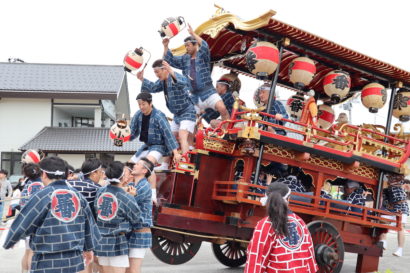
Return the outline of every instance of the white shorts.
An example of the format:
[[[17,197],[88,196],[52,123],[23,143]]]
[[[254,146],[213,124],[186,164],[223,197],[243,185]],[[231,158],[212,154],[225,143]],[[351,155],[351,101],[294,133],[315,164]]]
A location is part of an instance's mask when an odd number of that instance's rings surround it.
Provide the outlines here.
[[[216,110],[215,106],[218,101],[222,100],[222,99],[219,94],[215,93],[214,93],[204,101],[203,101],[200,99],[199,98],[198,104],[195,105],[195,109],[198,115],[199,113],[200,115],[201,110],[206,110],[204,109],[210,108],[214,110]]]
[[[102,266],[124,267],[126,268],[129,267],[129,259],[128,255],[121,255],[119,256],[113,256],[109,257],[101,256],[97,256],[98,260],[98,263]]]
[[[130,248],[129,251],[129,258],[144,258],[147,250],[149,248]]]
[[[381,217],[386,219],[395,220],[396,220],[396,216],[392,215],[382,215]],[[405,225],[407,222],[407,216],[406,214],[402,214],[402,219],[401,217],[402,221],[401,224]],[[392,223],[389,225],[394,226],[395,226],[395,223]]]
[[[27,250],[31,250],[30,245],[29,247],[30,237],[26,237],[25,240],[25,249]]]
[[[174,120],[171,123],[171,131],[173,132],[177,132],[180,130],[185,130],[191,133],[194,133],[196,123],[194,121],[186,120],[182,120],[180,123],[180,125],[176,124]]]
[[[162,157],[162,154],[157,151],[152,151],[146,150],[142,152],[138,157],[134,154],[130,160],[135,163],[139,161],[140,159],[149,155],[150,156],[154,158],[155,158],[157,164],[159,162]]]

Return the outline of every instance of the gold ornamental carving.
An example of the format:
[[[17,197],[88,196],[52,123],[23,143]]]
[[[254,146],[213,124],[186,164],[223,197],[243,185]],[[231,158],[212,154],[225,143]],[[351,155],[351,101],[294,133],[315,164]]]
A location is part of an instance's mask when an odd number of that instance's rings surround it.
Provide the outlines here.
[[[341,162],[336,160],[332,160],[319,156],[312,156],[306,161],[309,163],[314,165],[332,169],[342,171],[344,170],[344,166]]]
[[[265,144],[264,150],[266,154],[269,154],[285,158],[289,158],[292,159],[296,156],[292,152],[281,147],[270,144],[266,145]]]
[[[377,179],[379,175],[379,171],[377,169],[367,165],[361,164],[360,167],[353,170],[352,173],[359,176],[368,178],[373,179]]]
[[[205,137],[203,141],[204,148],[208,150],[216,151],[226,153],[232,154],[235,148],[235,143],[220,139]]]

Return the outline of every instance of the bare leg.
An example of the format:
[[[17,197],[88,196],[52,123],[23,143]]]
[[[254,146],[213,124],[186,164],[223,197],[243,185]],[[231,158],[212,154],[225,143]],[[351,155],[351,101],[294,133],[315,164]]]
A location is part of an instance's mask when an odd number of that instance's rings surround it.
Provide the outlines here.
[[[229,114],[222,100],[218,101],[215,105],[216,110],[220,113],[222,120],[226,120],[230,118]]]
[[[106,266],[102,266],[103,273],[124,273],[126,272],[126,268],[124,267],[120,267]]]
[[[182,152],[182,154],[184,154],[189,151],[188,137],[189,133],[187,130],[179,130],[179,139],[180,145]]]
[[[130,267],[127,269],[126,273],[141,273],[141,267],[143,259],[141,258],[131,258],[129,259],[130,263]]]
[[[405,239],[405,232],[404,225],[403,225],[401,230],[399,231],[398,232],[398,246],[399,248],[403,248],[404,247]]]

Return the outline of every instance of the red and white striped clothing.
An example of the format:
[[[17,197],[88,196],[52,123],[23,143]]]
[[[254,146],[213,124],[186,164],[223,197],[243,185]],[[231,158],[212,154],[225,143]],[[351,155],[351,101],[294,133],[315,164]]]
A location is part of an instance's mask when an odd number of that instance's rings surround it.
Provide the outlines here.
[[[312,240],[309,232],[303,220],[294,213],[289,213],[288,218],[289,236],[287,237],[277,235],[273,229],[268,217],[264,218],[257,223],[247,251],[247,262],[245,268],[244,273],[295,273],[318,272],[318,267],[315,258]]]

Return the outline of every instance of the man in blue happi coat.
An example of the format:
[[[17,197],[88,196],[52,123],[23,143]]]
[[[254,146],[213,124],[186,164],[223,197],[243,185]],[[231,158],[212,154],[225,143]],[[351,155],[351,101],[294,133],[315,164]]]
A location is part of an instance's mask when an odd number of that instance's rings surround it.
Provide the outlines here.
[[[283,126],[287,123],[283,121],[282,118],[288,119],[288,115],[286,111],[285,106],[280,101],[273,98],[271,106],[269,111],[266,109],[262,111],[275,116],[275,118],[271,117],[267,118],[266,121]],[[258,103],[267,107],[271,86],[271,85],[265,83],[257,89],[256,93],[255,98]],[[286,135],[286,131],[280,128],[268,127],[268,131],[278,134],[282,135]]]
[[[196,107],[197,113],[208,108],[216,110],[220,113],[223,120],[229,119],[229,114],[220,96],[217,94],[212,81],[211,75],[210,52],[207,42],[194,32],[191,26],[188,24],[188,31],[191,36],[187,37],[184,42],[187,53],[181,56],[174,56],[169,49],[169,38],[163,39],[164,53],[164,58],[171,66],[182,70],[183,74],[190,80],[192,99]]]
[[[146,252],[152,245],[152,241],[151,228],[153,224],[152,219],[152,211],[151,192],[150,185],[147,179],[153,171],[153,164],[146,158],[140,158],[142,159],[132,166],[132,174],[134,177],[133,182],[128,184],[136,188],[137,192],[135,199],[141,212],[141,221],[132,226],[132,231],[129,237],[129,246],[130,250],[129,253],[130,267],[127,273],[140,273],[142,262]]]
[[[154,72],[158,79],[155,83],[150,81],[144,77],[143,70],[137,73],[137,78],[142,81],[141,91],[151,93],[164,92],[164,95],[167,107],[174,116],[173,120],[171,123],[171,130],[176,135],[179,140],[182,152],[183,155],[189,150],[188,137],[189,133],[193,134],[195,129],[196,116],[194,106],[189,96],[189,84],[188,79],[184,76],[175,72],[167,62],[160,59],[154,62],[152,66],[154,70]]]
[[[37,273],[51,272],[55,273],[62,272],[78,272],[84,269],[83,252],[88,264],[93,258],[93,250],[101,237],[87,202],[82,195],[66,183],[67,172],[65,162],[59,157],[49,157],[44,159],[39,163],[42,173],[41,177],[45,188],[33,195],[13,222],[4,244],[4,248],[9,249],[21,239],[30,236],[30,247],[34,252],[30,272]]]
[[[217,92],[221,97],[228,112],[229,116],[232,114],[233,105],[235,101],[235,98],[231,88],[233,84],[231,80],[227,78],[221,77],[216,83],[216,90]],[[220,120],[216,120],[220,117],[220,113],[208,107],[202,115],[202,118],[206,121],[211,125],[211,127],[215,128],[220,124]]]

